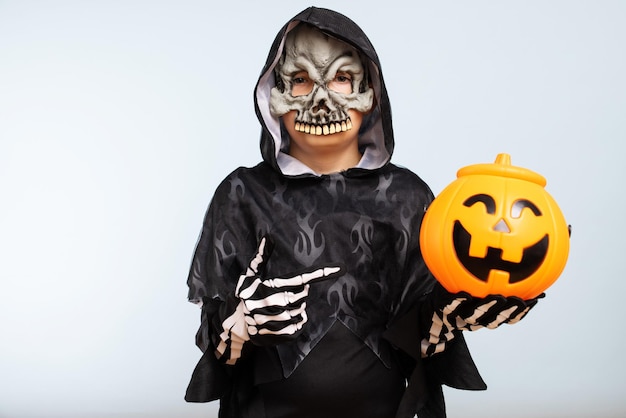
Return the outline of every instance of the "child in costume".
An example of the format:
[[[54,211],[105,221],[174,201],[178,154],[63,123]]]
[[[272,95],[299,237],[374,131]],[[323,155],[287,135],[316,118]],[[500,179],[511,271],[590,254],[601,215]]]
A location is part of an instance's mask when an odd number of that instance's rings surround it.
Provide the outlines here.
[[[195,339],[203,353],[187,389],[186,400],[194,403],[220,399],[220,417],[327,417],[446,417],[441,384],[467,389],[485,389],[460,332],[519,321],[536,302],[498,296],[476,299],[464,293],[452,295],[439,286],[424,264],[419,247],[420,222],[434,194],[416,174],[390,163],[394,145],[390,106],[377,54],[365,34],[353,21],[334,11],[312,7],[300,12],[279,31],[255,89],[255,109],[262,127],[261,142],[262,162],[253,168],[237,168],[218,187],[207,212],[188,278],[189,300],[202,306],[201,325]]]

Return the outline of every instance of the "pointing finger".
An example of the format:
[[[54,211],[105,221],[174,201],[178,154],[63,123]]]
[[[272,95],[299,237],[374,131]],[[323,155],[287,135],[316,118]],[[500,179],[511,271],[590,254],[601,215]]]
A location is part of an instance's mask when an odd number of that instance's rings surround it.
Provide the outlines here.
[[[328,266],[309,271],[304,272],[288,278],[279,278],[269,279],[264,282],[265,286],[273,288],[289,287],[294,286],[300,286],[309,283],[325,280],[342,275],[344,270],[343,267],[337,266]]]

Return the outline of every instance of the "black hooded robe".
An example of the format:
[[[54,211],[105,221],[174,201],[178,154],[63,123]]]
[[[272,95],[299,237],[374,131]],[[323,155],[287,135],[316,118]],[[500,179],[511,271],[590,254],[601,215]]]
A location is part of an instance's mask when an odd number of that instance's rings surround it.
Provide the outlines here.
[[[394,144],[390,106],[377,54],[361,29],[347,17],[329,10],[311,7],[291,19],[277,34],[255,90],[255,109],[262,126],[261,147],[263,162],[252,168],[237,168],[218,187],[207,212],[188,278],[189,301],[202,303],[202,321],[196,342],[204,353],[193,374],[185,399],[191,402],[205,402],[220,399],[220,417],[326,417],[411,417],[418,413],[420,418],[446,417],[441,384],[464,389],[485,389],[485,384],[479,376],[460,332],[445,352],[423,361],[420,357],[419,307],[435,283],[425,265],[419,247],[419,228],[424,212],[434,196],[426,184],[413,172],[389,163]],[[375,109],[365,116],[358,138],[363,158],[357,167],[331,175],[319,175],[288,155],[288,138],[281,132],[280,121],[269,113],[269,90],[275,85],[273,68],[281,54],[285,34],[302,21],[360,50],[375,92]],[[312,284],[307,302],[308,320],[301,335],[293,342],[270,347],[257,347],[247,342],[243,357],[232,367],[217,361],[210,336],[220,332],[211,328],[211,320],[220,305],[233,292],[240,274],[244,271],[262,236],[269,236],[275,245],[267,266],[267,276],[280,277],[320,265],[343,264],[346,273],[338,278]]]

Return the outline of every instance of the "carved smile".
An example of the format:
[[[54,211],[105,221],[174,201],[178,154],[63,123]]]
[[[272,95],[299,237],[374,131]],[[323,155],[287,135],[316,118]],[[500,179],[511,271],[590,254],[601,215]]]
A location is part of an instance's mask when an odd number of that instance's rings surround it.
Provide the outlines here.
[[[301,132],[309,134],[318,135],[328,135],[340,132],[345,132],[352,129],[352,123],[349,117],[345,120],[340,122],[332,122],[325,124],[310,124],[310,123],[295,121],[295,130]]]
[[[455,252],[461,264],[473,275],[481,281],[487,282],[490,271],[495,270],[503,271],[509,273],[509,283],[517,283],[527,278],[535,272],[543,263],[547,253],[549,238],[547,234],[536,243],[524,249],[521,261],[518,263],[507,261],[502,259],[502,249],[490,247],[488,247],[487,254],[484,258],[470,256],[469,251],[471,239],[471,235],[462,225],[458,220],[454,223],[453,236],[453,241]]]

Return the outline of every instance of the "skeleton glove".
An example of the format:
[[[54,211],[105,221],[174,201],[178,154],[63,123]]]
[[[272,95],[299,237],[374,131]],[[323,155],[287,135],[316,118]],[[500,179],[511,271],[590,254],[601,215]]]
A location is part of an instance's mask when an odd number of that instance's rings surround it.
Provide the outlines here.
[[[298,336],[307,320],[306,305],[310,283],[329,279],[344,274],[341,267],[325,267],[309,270],[286,277],[274,278],[265,278],[264,273],[266,264],[272,252],[272,245],[267,237],[263,237],[260,242],[256,254],[251,260],[245,273],[240,276],[234,294],[222,305],[220,318],[225,318],[217,327],[220,333],[216,347],[216,356],[229,364],[234,364],[241,356],[244,343],[249,341],[256,345],[274,345],[293,339]]]
[[[484,298],[474,297],[465,292],[450,294],[437,282],[428,302],[424,305],[430,306],[425,314],[425,319],[428,324],[424,329],[428,329],[428,335],[421,341],[421,351],[424,358],[443,351],[447,343],[453,339],[456,332],[463,330],[474,331],[483,328],[494,329],[503,324],[514,324],[524,318],[531,308],[535,306],[539,299],[545,296],[544,294],[529,300],[523,300],[517,297],[506,297],[499,295],[489,295]]]

